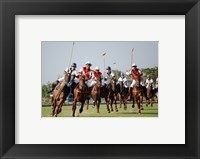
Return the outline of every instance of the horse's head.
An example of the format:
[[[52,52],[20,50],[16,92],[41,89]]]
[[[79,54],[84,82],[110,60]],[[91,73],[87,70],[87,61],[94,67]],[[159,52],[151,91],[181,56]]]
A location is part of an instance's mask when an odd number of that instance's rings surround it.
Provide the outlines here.
[[[101,85],[101,79],[99,78],[97,79],[96,80],[96,84],[94,84],[98,87],[102,86]]]
[[[70,79],[71,75],[70,73],[65,73],[65,77],[64,75],[65,79],[64,77],[65,81],[68,81]]]
[[[149,83],[147,89],[148,90],[152,90],[152,83]]]
[[[85,88],[85,75],[81,75],[80,73],[79,78],[79,82],[78,87],[81,91],[82,90]]]
[[[119,81],[119,84],[122,89],[123,86],[123,81]]]

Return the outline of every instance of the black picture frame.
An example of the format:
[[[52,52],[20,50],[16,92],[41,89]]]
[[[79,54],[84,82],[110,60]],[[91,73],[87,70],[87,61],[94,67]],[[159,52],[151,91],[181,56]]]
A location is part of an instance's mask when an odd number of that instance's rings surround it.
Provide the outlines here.
[[[1,158],[64,158],[72,159],[70,158],[140,158],[144,159],[149,158],[181,158],[196,159],[200,158],[200,110],[199,106],[200,100],[199,96],[200,86],[200,53],[200,4],[199,0],[106,0],[35,0],[0,0],[0,131],[0,154]],[[186,118],[185,123],[186,128],[185,132],[186,136],[185,140],[186,144],[165,145],[167,144],[159,145],[103,145],[31,145],[15,144],[15,15],[185,15],[185,26],[186,30],[185,35],[185,48],[186,52],[185,57],[185,78],[186,82],[185,87],[185,99],[178,99],[181,100],[185,100],[185,114]],[[178,70],[174,69],[177,73],[177,77],[174,77],[174,84],[176,84],[176,78],[178,78]]]

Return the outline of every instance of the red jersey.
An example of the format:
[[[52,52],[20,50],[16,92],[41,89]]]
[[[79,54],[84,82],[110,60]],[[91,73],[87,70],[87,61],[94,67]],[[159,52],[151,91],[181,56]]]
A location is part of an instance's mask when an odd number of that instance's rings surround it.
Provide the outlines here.
[[[141,77],[142,76],[142,72],[138,69],[137,68],[134,70],[132,70],[131,74],[132,72],[132,79],[135,80],[136,80],[138,76]]]
[[[94,72],[94,77],[97,79],[101,78],[102,73],[100,72],[96,73],[98,72]]]
[[[86,69],[86,67],[83,67],[83,70],[85,75],[89,80],[91,77],[91,70],[90,69]]]

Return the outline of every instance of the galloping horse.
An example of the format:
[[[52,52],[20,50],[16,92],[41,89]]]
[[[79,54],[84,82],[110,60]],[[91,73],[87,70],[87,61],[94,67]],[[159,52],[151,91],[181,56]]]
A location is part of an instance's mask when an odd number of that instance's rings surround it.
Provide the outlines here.
[[[89,92],[88,86],[85,83],[85,76],[79,75],[79,84],[75,87],[74,92],[74,100],[72,106],[72,115],[74,118],[76,109],[76,103],[79,102],[81,103],[81,106],[79,110],[79,113],[82,113],[84,104],[86,99],[88,98]]]
[[[136,81],[135,85],[132,90],[133,102],[133,108],[134,106],[134,102],[136,102],[138,106],[138,113],[141,114],[142,105],[143,95],[143,90],[141,86],[140,85],[140,81],[138,76],[136,77]]]
[[[109,88],[106,89],[105,94],[105,99],[108,113],[110,113],[110,109],[109,106],[110,104],[111,110],[112,111],[113,111],[113,107],[112,106],[114,100],[115,107],[115,111],[118,112],[117,103],[117,94],[116,83],[116,79],[112,78],[114,79],[111,79],[111,84],[110,82]]]
[[[120,102],[120,109],[121,107],[122,102],[124,105],[124,110],[128,109],[127,108],[127,103],[128,91],[124,86],[123,81],[119,81],[119,84],[117,86],[118,93]]]
[[[147,100],[146,106],[148,106],[148,104],[152,104],[150,105],[153,106],[153,99],[156,95],[157,91],[157,89],[153,89],[152,84],[149,84],[147,88],[147,95],[146,102]]]
[[[53,95],[51,100],[52,104],[52,116],[58,117],[57,116],[62,110],[62,106],[67,97],[69,93],[69,86],[68,88],[66,84],[69,80],[70,74],[66,74],[64,79],[58,87],[54,90]],[[57,106],[57,102],[59,102],[58,104]]]
[[[96,83],[93,87],[91,92],[91,96],[94,102],[93,105],[94,103],[94,107],[96,104],[97,108],[97,113],[99,113],[99,109],[101,101],[101,95],[100,97],[101,87],[101,83],[100,79],[96,79]]]

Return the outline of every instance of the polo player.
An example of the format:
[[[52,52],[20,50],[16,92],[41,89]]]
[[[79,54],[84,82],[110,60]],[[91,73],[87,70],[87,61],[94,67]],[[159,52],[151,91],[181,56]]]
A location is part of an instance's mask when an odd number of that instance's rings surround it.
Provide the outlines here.
[[[129,92],[131,95],[132,89],[134,86],[136,82],[137,77],[139,77],[139,85],[141,85],[141,79],[143,74],[140,70],[139,67],[138,69],[136,64],[132,64],[132,67],[130,71],[125,73],[130,76],[131,74],[132,78],[132,82],[129,88]]]
[[[77,81],[74,80],[78,75],[76,71],[76,67],[77,67],[76,63],[72,63],[71,67],[70,68],[66,68],[64,71],[64,72],[63,76],[52,83],[52,87],[51,88],[48,92],[49,93],[53,92],[53,91],[56,87],[58,84],[62,83],[62,81],[66,78],[64,77],[68,74],[71,76],[69,80],[66,84],[69,86],[72,84],[73,84],[73,82],[77,83],[79,81],[75,80]]]
[[[147,78],[145,84],[146,88],[148,88],[150,84],[151,86],[152,84],[152,88],[154,88],[154,84],[153,86],[154,82],[153,79],[149,76],[151,75],[147,75]]]
[[[119,77],[118,81],[122,81],[125,88],[128,88],[128,82],[123,72],[121,72],[121,76]]]
[[[92,78],[91,87],[95,85],[96,84],[96,80],[99,80],[101,84],[101,81],[103,78],[102,74],[97,66],[96,68],[95,66],[95,69],[92,75]]]
[[[109,65],[106,69],[106,74],[104,78],[104,85],[105,83],[108,88],[111,82],[111,79],[114,78],[115,78],[115,76],[113,72],[112,73],[111,68]]]
[[[79,72],[80,74],[85,76],[86,85],[87,85],[89,89],[91,86],[92,79],[91,81],[92,75],[92,71],[90,67],[93,65],[88,61],[85,63],[85,66],[81,68]]]

